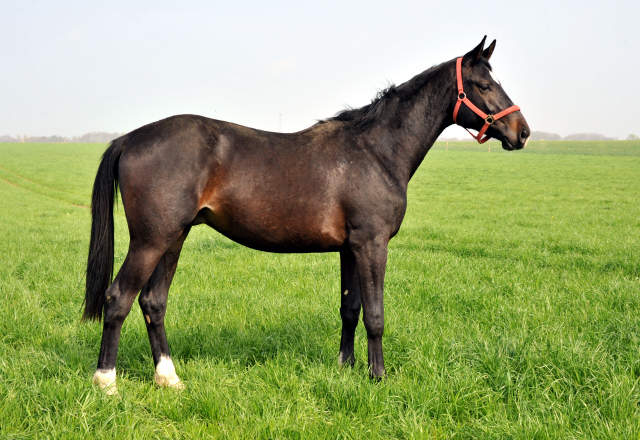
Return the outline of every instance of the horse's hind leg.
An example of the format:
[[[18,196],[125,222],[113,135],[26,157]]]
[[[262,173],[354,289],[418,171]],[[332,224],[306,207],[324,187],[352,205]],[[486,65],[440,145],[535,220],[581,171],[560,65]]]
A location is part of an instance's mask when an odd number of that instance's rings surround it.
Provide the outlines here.
[[[350,249],[344,249],[340,252],[341,270],[341,304],[340,313],[342,320],[342,332],[338,362],[340,366],[346,364],[353,366],[355,362],[354,351],[354,344],[355,332],[359,319],[361,308],[361,303],[360,284],[355,262],[355,258]]]
[[[131,308],[137,294],[146,283],[168,247],[132,239],[127,256],[116,277],[105,293],[104,316],[103,330],[101,346],[97,369],[92,382],[101,388],[106,390],[108,394],[116,394],[115,382],[116,374],[115,367],[118,347],[122,325]]]
[[[183,385],[176,373],[170,354],[164,323],[169,288],[175,273],[182,246],[191,228],[186,228],[180,237],[165,253],[160,260],[147,283],[142,289],[139,298],[139,302],[145,321],[151,346],[155,369],[154,379],[158,385],[182,389]]]

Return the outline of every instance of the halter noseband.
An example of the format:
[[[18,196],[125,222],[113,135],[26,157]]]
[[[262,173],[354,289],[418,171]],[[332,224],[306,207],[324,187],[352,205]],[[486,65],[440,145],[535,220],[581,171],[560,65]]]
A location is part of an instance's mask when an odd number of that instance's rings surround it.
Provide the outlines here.
[[[466,106],[486,122],[477,135],[475,135],[465,128],[473,138],[477,140],[481,145],[492,137],[488,135],[482,138],[489,126],[499,119],[520,109],[516,104],[494,115],[487,115],[472,103],[467,97],[463,90],[462,73],[462,57],[456,59],[456,70],[458,94],[458,99],[453,112],[453,120],[457,125],[457,115],[462,103],[466,104]]]

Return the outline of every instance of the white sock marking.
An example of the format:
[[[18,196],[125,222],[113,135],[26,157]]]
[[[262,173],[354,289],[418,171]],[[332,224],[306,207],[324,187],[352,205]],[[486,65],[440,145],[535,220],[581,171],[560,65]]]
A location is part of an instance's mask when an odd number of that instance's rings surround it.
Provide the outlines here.
[[[158,363],[156,367],[154,378],[156,382],[159,386],[165,386],[178,389],[183,389],[184,385],[176,374],[174,365],[170,357],[163,355]]]
[[[105,390],[106,395],[113,395],[117,394],[116,381],[116,372],[115,368],[108,370],[98,369],[95,373],[93,377],[93,384],[98,386],[100,390]]]

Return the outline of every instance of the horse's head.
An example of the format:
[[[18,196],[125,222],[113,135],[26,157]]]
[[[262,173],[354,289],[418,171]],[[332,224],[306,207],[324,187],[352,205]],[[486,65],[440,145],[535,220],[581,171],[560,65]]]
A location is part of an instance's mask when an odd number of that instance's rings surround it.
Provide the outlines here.
[[[521,149],[526,145],[530,135],[530,129],[524,117],[508,96],[500,83],[492,73],[489,60],[497,44],[495,40],[485,49],[485,36],[479,45],[458,60],[456,70],[458,94],[454,112],[454,121],[461,126],[474,129],[480,132],[477,138],[480,143],[491,137],[500,140],[504,149],[508,150]],[[483,134],[488,137],[481,140]]]

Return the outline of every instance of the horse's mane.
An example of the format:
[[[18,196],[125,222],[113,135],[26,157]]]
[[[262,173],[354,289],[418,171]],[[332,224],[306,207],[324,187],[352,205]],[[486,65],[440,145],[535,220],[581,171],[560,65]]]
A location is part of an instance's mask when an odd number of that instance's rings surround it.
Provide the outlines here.
[[[349,107],[339,112],[335,116],[319,122],[340,121],[346,122],[358,132],[363,132],[369,128],[382,117],[384,111],[387,106],[393,99],[397,98],[402,101],[410,100],[422,89],[425,84],[431,80],[435,73],[442,64],[432,67],[414,77],[408,81],[398,86],[391,84],[386,88],[379,91],[369,104],[359,108],[355,108]]]
[[[381,118],[387,105],[396,97],[401,101],[406,101],[410,100],[417,95],[427,83],[433,79],[445,62],[432,67],[417,75],[408,81],[398,86],[391,84],[386,88],[379,91],[369,104],[359,108],[355,108],[349,107],[339,112],[335,116],[318,122],[341,121],[346,122],[359,133],[368,129]],[[491,70],[489,62],[485,58],[480,58],[480,62],[485,65]]]
[[[341,121],[348,122],[357,132],[361,132],[372,126],[382,115],[387,104],[393,97],[397,95],[397,89],[394,84],[390,84],[387,88],[379,91],[369,104],[359,108],[348,107],[327,120]]]

